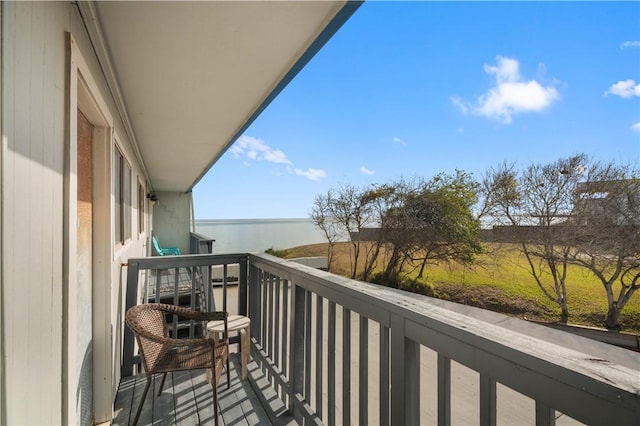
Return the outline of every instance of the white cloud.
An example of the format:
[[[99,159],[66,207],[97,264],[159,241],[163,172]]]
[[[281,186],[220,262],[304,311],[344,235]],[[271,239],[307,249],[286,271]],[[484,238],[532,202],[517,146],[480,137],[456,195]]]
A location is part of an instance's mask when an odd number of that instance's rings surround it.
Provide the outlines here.
[[[361,166],[360,171],[362,173],[366,175],[371,175],[375,174],[375,171],[371,170],[370,170],[364,166]]]
[[[626,41],[622,43],[621,42],[620,49],[621,49],[637,47],[640,47],[640,41]]]
[[[637,123],[631,126],[631,130],[638,132],[640,132],[640,122]]]
[[[233,145],[230,149],[230,152],[234,158],[246,157],[246,159],[257,161],[265,161],[277,164],[281,164],[292,165],[292,162],[289,160],[284,152],[272,148],[263,140],[250,136],[241,136]]]
[[[396,136],[394,136],[392,140],[393,142],[393,144],[397,144],[405,146],[406,145],[405,141],[400,138]]]
[[[325,171],[320,169],[316,169],[310,168],[304,171],[295,167],[294,172],[297,176],[303,176],[310,180],[319,182],[327,176]]]
[[[629,79],[623,81],[619,81],[611,86],[605,93],[604,95],[607,96],[610,94],[619,96],[623,98],[630,98],[636,96],[640,96],[640,83],[636,84],[635,80]]]
[[[516,59],[497,56],[495,65],[484,64],[484,69],[486,73],[495,75],[495,86],[479,97],[476,102],[466,102],[457,96],[451,96],[451,101],[461,112],[484,116],[491,119],[495,119],[505,124],[511,124],[513,115],[529,112],[539,112],[549,107],[553,102],[559,98],[559,92],[552,86],[544,86],[534,80],[525,81],[519,73],[519,63]],[[544,64],[539,64],[539,67],[544,67]]]

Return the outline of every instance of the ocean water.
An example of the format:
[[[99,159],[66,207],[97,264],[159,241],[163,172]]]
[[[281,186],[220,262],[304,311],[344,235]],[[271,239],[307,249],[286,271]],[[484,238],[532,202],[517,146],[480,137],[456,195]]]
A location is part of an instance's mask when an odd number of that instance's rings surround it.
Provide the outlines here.
[[[195,232],[215,240],[212,251],[216,254],[233,253],[260,253],[270,248],[279,249],[284,249],[303,245],[327,242],[321,230],[314,225],[310,218],[299,218],[297,219],[249,219],[227,220],[195,220]]]

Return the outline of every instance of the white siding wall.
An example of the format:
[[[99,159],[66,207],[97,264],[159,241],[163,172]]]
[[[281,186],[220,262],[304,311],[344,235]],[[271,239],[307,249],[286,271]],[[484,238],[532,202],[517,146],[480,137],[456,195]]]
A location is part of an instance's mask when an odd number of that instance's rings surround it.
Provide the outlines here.
[[[190,246],[189,236],[191,223],[191,207],[192,193],[166,192],[157,192],[158,202],[154,205],[153,226],[153,233],[158,236],[161,244],[168,247],[178,247],[182,254],[188,254]]]
[[[129,256],[143,256],[146,251],[146,234],[137,232],[137,186],[140,170],[85,31],[76,6],[70,2],[16,3],[2,2],[2,102],[2,145],[0,153],[2,180],[0,208],[2,240],[0,310],[1,318],[0,424],[77,424],[82,407],[76,397],[82,371],[66,371],[65,359],[78,360],[87,349],[74,344],[76,329],[65,326],[64,319],[82,314],[81,302],[64,296],[74,292],[75,278],[65,276],[65,249],[75,237],[73,208],[65,225],[64,213],[70,202],[64,200],[65,188],[73,189],[74,175],[65,164],[70,135],[66,135],[68,117],[67,52],[67,32],[71,33],[113,121],[113,132],[120,135],[119,142],[132,167],[132,239],[124,245],[114,246],[112,234],[113,212],[109,184],[103,187],[105,209],[94,215],[94,224],[100,227],[94,241],[99,243],[98,253],[106,283],[101,293],[93,296],[93,318],[98,317],[106,323],[97,330],[88,324],[82,332],[91,334],[95,363],[104,377],[102,381],[94,379],[94,397],[97,420],[107,420],[119,378],[119,358],[123,321],[122,305],[126,271],[122,265]],[[111,170],[112,141],[97,158],[106,174]],[[70,150],[69,164],[75,164]]]
[[[64,28],[69,19],[68,7],[53,3],[38,5],[26,3],[3,3],[3,44],[2,151],[2,201],[3,255],[2,259],[4,364],[5,417],[1,423],[61,423],[62,307],[62,222],[65,61]]]

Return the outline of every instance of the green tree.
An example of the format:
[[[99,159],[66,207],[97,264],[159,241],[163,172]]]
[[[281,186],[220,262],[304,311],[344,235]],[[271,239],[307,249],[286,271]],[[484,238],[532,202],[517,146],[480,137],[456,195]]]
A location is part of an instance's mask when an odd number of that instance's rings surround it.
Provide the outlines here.
[[[419,268],[418,276],[422,278],[428,263],[443,261],[472,262],[476,254],[482,252],[480,227],[477,219],[473,216],[472,207],[477,201],[477,192],[478,184],[466,172],[456,171],[455,175],[440,174],[427,181],[419,180],[413,183],[401,181],[394,185],[397,202],[385,212],[382,233],[392,246],[383,277],[390,282],[397,281],[401,272],[408,266]]]

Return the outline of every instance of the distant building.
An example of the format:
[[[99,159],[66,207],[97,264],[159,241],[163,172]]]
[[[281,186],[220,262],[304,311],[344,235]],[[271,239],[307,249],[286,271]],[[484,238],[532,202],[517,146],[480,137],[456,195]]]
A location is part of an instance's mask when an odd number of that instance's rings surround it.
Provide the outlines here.
[[[609,218],[613,224],[620,226],[640,226],[640,181],[635,180],[599,181],[578,183],[574,199],[575,206],[574,219],[581,224],[587,225],[595,219]]]

